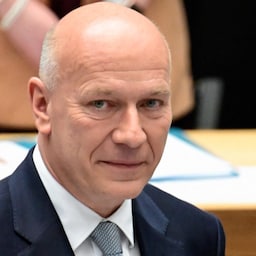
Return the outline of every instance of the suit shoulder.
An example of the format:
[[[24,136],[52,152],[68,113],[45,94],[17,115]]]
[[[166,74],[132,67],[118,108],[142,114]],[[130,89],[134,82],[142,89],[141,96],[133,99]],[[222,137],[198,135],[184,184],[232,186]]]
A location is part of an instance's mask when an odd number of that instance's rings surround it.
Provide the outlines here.
[[[6,200],[7,196],[9,199],[9,188],[8,183],[9,177],[8,177],[6,178],[5,178],[1,180],[0,181],[0,202],[3,202],[1,201]]]
[[[2,248],[2,246],[4,243],[6,235],[9,232],[6,230],[10,230],[7,228],[10,227],[13,225],[11,220],[12,212],[11,202],[9,190],[9,183],[8,185],[9,178],[6,178],[0,181],[0,206],[1,204],[0,211],[0,223],[1,229],[0,244],[0,248]]]
[[[147,185],[144,190],[144,191],[153,202],[162,212],[169,221],[169,224],[166,233],[169,236],[176,237],[178,241],[183,239],[185,247],[189,248],[191,244],[201,250],[197,255],[224,255],[223,253],[225,250],[225,235],[223,227],[220,221],[217,217],[212,214],[201,209],[189,203],[179,199],[151,185]],[[205,249],[210,253],[205,254]],[[202,246],[205,241],[206,247]],[[214,253],[219,252],[216,254]]]
[[[167,217],[171,216],[172,219],[175,216],[182,218],[182,217],[186,220],[190,220],[194,219],[195,221],[198,219],[207,221],[211,221],[216,223],[218,220],[215,216],[199,208],[188,202],[182,200],[152,185],[147,185],[144,190],[144,191],[164,213]]]

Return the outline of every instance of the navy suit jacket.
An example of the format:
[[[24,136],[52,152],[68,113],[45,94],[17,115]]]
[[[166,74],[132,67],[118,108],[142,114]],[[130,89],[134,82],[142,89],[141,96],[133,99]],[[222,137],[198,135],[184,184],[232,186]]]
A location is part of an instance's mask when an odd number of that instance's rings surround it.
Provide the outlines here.
[[[61,223],[44,187],[35,168],[32,158],[32,149],[25,159],[13,174],[0,182],[0,256],[69,256],[74,255]],[[214,216],[200,210],[193,206],[170,195],[148,184],[139,196],[132,202],[135,234],[140,248],[141,255],[154,256],[224,256],[225,240],[223,229],[218,219]]]

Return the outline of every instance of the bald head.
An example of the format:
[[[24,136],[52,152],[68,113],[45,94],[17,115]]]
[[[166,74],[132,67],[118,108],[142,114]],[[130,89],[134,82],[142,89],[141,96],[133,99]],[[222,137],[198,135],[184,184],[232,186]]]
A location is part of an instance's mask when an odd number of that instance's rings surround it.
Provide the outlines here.
[[[124,70],[127,68],[127,63],[133,58],[138,69],[140,64],[143,69],[150,69],[159,64],[159,56],[161,56],[162,65],[170,66],[169,52],[167,44],[164,38],[155,25],[144,16],[129,8],[116,4],[105,2],[99,2],[78,8],[66,15],[48,35],[44,43],[40,67],[40,77],[46,84],[50,88],[56,85],[58,78],[63,78],[63,75],[67,75],[73,74],[75,70],[86,70],[90,68],[92,72],[99,72],[106,69],[118,66]],[[141,59],[139,62],[134,59]],[[100,63],[105,65],[97,65]]]

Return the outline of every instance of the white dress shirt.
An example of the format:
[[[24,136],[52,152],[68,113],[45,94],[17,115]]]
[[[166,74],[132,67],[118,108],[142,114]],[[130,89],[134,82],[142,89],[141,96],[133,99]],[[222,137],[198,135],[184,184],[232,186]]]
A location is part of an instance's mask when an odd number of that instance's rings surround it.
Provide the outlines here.
[[[43,161],[37,145],[36,146],[33,155],[33,160],[43,184],[51,200],[60,219],[71,246],[76,256],[94,255],[99,256],[103,255],[97,246],[89,236],[98,224],[100,221],[107,220],[111,221],[118,225],[122,232],[122,242],[123,256],[138,256],[140,255],[137,243],[135,243],[134,238],[133,224],[131,200],[125,200],[118,210],[106,219],[103,218],[79,201],[74,197],[60,184],[56,180],[47,169]]]

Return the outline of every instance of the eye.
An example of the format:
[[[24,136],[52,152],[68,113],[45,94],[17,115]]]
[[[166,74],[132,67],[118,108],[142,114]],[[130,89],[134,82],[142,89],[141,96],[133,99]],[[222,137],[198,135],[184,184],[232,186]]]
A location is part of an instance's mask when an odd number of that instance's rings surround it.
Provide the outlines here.
[[[97,101],[93,101],[92,104],[96,109],[102,109],[107,107],[107,102],[103,100],[95,100]]]
[[[144,105],[146,108],[153,109],[158,108],[161,104],[161,102],[159,100],[155,99],[150,99],[148,101],[147,99],[144,103]]]
[[[91,111],[97,113],[108,113],[114,111],[114,110],[116,107],[116,106],[115,102],[103,99],[99,99],[101,100],[93,100],[89,103],[88,108]]]
[[[83,105],[83,112],[85,113],[92,118],[95,119],[99,120],[111,117],[112,113],[113,115],[117,109],[118,106],[117,105],[115,102],[103,99],[98,99],[100,100],[92,100]]]

